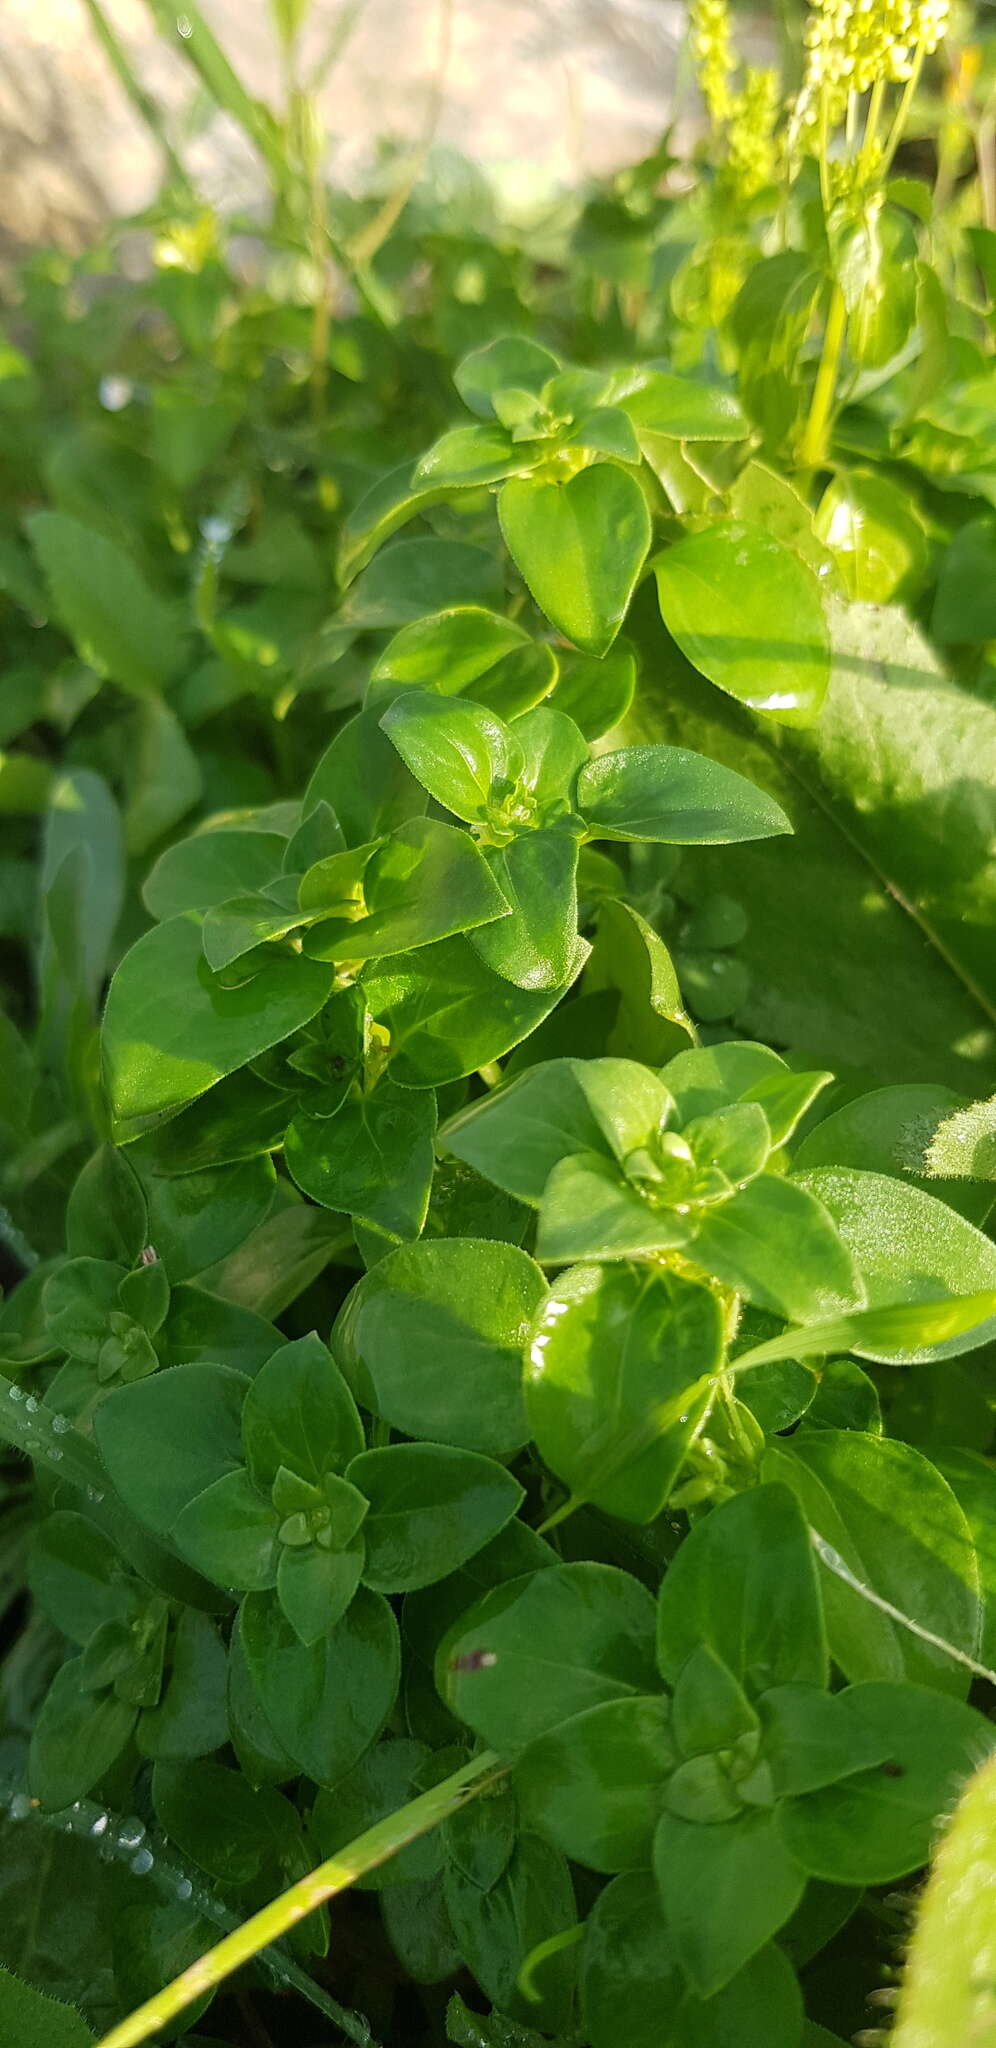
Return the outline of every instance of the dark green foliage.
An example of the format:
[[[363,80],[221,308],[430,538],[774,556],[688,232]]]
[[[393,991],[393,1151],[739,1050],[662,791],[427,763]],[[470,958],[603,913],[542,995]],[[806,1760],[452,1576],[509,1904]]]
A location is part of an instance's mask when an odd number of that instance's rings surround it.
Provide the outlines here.
[[[306,2039],[309,2005],[351,2039],[442,2048],[801,2048],[853,2032],[891,1907],[873,1888],[914,1879],[963,1783],[989,1752],[996,1621],[994,1440],[996,943],[992,365],[991,252],[935,226],[929,270],[892,188],[873,264],[869,226],[823,219],[801,172],[770,254],[770,193],[731,213],[728,161],[685,197],[662,197],[665,149],[538,234],[499,221],[473,180],[440,196],[424,178],[391,223],[322,188],[301,132],[252,103],[195,15],[189,59],[271,168],[276,202],[250,285],[228,228],[177,183],[164,193],[142,278],[84,293],[114,251],[27,266],[15,339],[0,349],[0,603],[9,650],[1,727],[0,1229],[12,1283],[0,1309],[3,1598],[17,1624],[0,1689],[7,1788],[0,2034],[77,2048],[192,1962],[220,1933],[491,1748],[503,1774],[362,1878],[365,1898],[309,1915],[238,1980],[279,2043]],[[808,344],[838,273],[847,282],[851,386],[827,468],[797,460],[815,376]],[[288,262],[322,273],[330,249],[358,310],[301,303]],[[231,2044],[263,2032],[227,1995],[179,2020]],[[292,47],[302,9],[278,0],[278,33]]]

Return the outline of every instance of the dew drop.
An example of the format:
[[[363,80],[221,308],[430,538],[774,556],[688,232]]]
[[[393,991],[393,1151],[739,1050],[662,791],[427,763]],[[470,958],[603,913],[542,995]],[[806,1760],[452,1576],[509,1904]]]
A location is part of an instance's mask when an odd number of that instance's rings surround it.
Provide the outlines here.
[[[11,1384],[9,1391],[9,1398],[12,1402],[19,1403],[26,1399],[25,1390],[17,1384]]]
[[[32,1811],[32,1802],[28,1794],[20,1793],[14,1796],[9,1805],[10,1818],[16,1821],[28,1818]]]
[[[137,1818],[130,1817],[120,1824],[117,1834],[117,1843],[119,1848],[124,1851],[137,1850],[142,1843],[147,1831],[144,1824]]]
[[[27,1396],[25,1404],[27,1413],[32,1415],[37,1413],[39,1405],[38,1400],[33,1396]]]
[[[153,1869],[154,1863],[153,1852],[144,1846],[130,1859],[129,1867],[133,1874],[141,1876],[147,1874]]]
[[[65,1434],[73,1427],[70,1418],[63,1414],[57,1413],[52,1416],[51,1426],[54,1433],[59,1434]]]
[[[91,1824],[89,1831],[92,1836],[99,1838],[105,1834],[109,1825],[109,1816],[105,1813],[100,1813]]]
[[[176,1888],[176,1896],[178,1900],[185,1902],[191,1898],[193,1891],[193,1887],[191,1881],[186,1878],[181,1878],[178,1882]]]

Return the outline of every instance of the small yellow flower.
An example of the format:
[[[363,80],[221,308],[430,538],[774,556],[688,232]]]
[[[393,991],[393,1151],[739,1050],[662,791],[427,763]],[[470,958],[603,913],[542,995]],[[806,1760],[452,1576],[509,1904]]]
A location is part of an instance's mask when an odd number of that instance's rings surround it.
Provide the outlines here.
[[[725,0],[692,0],[690,15],[691,43],[699,86],[714,128],[721,128],[729,118],[732,106],[730,82],[736,66],[732,44],[729,11]]]
[[[933,55],[948,26],[949,0],[815,0],[804,35],[807,53],[805,73],[793,120],[794,131],[813,131],[824,117],[831,130],[844,119],[849,93],[865,94],[875,83],[904,83],[910,78],[917,50]]]
[[[737,192],[745,198],[751,197],[775,180],[777,173],[777,156],[775,132],[780,110],[779,76],[775,70],[750,67],[746,71],[743,88],[732,100],[728,131],[728,164]]]

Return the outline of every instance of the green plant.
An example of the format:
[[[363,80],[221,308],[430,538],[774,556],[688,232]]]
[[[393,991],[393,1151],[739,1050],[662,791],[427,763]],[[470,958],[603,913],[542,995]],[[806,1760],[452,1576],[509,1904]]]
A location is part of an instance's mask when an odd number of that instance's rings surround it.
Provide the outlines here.
[[[996,1335],[996,959],[992,259],[985,162],[945,211],[898,151],[938,20],[824,8],[797,86],[736,68],[725,11],[706,5],[692,26],[712,127],[690,184],[667,146],[528,231],[502,217],[480,175],[424,147],[364,203],[326,187],[293,6],[278,7],[283,103],[256,104],[195,9],[182,44],[200,84],[258,150],[273,192],[245,271],[235,230],[199,200],[172,131],[140,277],[122,274],[116,230],[78,262],[41,254],[17,278],[0,369],[0,575],[10,651],[0,729],[2,1235],[13,1283],[0,1309],[0,1432],[7,1443],[0,1579],[13,1634],[0,1685],[4,1732],[0,2015],[73,2038],[301,2041],[310,2017],[357,2044],[552,2048],[686,2048],[822,2048],[857,2029],[899,1946],[899,1907],[964,1783],[991,1752],[996,1653],[992,1368]],[[161,123],[95,0],[92,20],[144,120]],[[941,112],[941,183],[951,195],[972,129]],[[896,105],[867,73],[873,39]]]

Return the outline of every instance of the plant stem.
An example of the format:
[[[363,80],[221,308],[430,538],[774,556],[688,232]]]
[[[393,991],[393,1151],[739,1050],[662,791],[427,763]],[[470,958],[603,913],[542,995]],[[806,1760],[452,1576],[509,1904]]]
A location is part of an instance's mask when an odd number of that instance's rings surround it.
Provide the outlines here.
[[[175,2019],[193,2001],[214,1988],[331,1897],[338,1894],[497,1781],[508,1769],[492,1751],[486,1751],[440,1784],[374,1826],[262,1909],[103,2037],[97,2048],[136,2048]]]
[[[835,281],[833,285],[820,363],[814,387],[810,411],[799,448],[800,465],[805,468],[816,468],[825,461],[840,358],[846,330],[846,306],[841,286]]]
[[[83,0],[93,29],[118,80],[134,107],[153,135],[162,153],[167,174],[179,185],[190,189],[189,177],[166,133],[162,114],[138,78],[119,38],[98,0]]]
[[[923,45],[918,44],[913,57],[909,79],[906,81],[884,149],[881,173],[883,179],[887,176],[904,130],[910,109],[918,88],[924,61]]]

